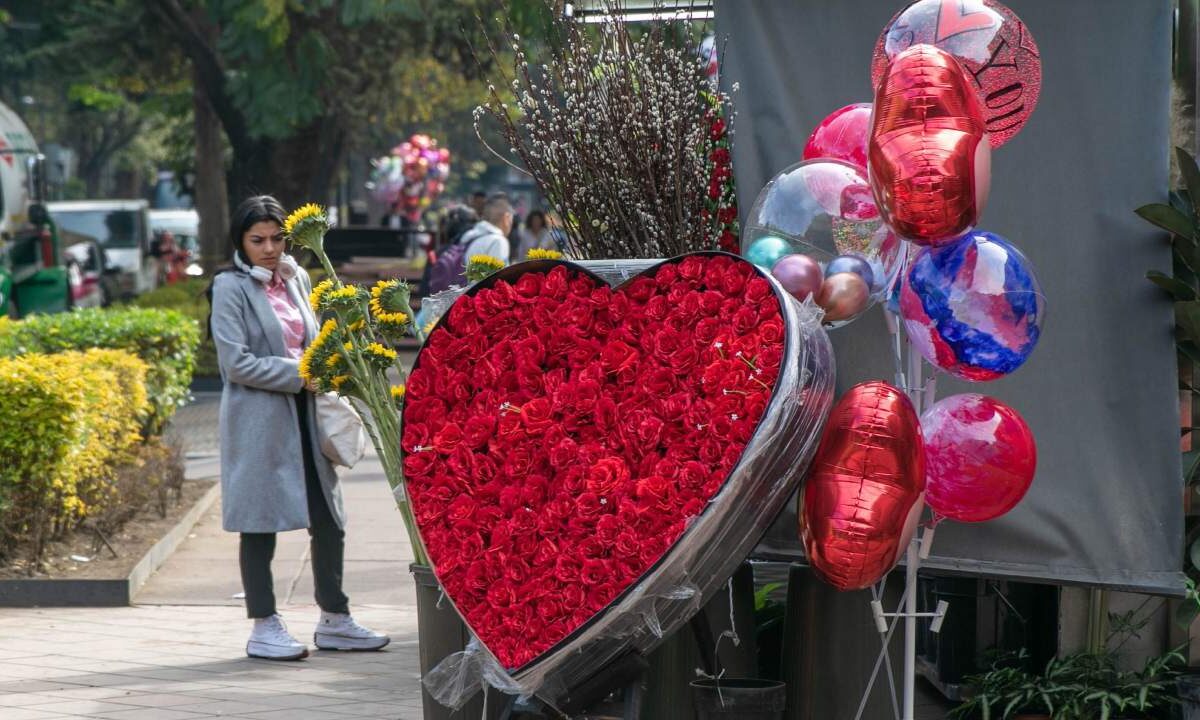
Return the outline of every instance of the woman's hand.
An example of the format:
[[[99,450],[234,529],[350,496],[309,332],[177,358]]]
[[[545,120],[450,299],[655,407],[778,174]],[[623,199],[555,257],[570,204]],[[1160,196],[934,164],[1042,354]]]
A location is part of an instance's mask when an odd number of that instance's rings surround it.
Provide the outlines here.
[[[305,382],[305,389],[313,393],[319,393],[319,388],[315,379],[311,379]]]

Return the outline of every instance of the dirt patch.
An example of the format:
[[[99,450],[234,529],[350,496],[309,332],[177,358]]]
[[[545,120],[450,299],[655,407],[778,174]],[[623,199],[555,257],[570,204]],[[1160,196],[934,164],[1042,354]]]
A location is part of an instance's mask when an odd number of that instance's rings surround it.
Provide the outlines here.
[[[47,545],[41,571],[29,575],[29,558],[17,557],[0,567],[0,579],[42,578],[69,579],[124,579],[152,546],[178,524],[181,519],[216,482],[209,480],[185,481],[181,487],[179,501],[168,507],[164,518],[152,502],[139,511],[117,531],[104,536],[112,550],[102,542],[93,529],[81,528]]]

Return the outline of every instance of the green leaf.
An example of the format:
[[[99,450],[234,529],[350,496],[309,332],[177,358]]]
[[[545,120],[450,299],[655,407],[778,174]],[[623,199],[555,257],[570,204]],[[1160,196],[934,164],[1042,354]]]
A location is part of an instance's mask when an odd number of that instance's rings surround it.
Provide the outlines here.
[[[1196,293],[1194,289],[1185,283],[1175,278],[1158,271],[1151,270],[1146,273],[1146,278],[1169,293],[1174,300],[1181,301],[1196,300]]]
[[[1176,158],[1190,199],[1193,207],[1200,207],[1200,170],[1193,156],[1181,147],[1176,147]]]
[[[1176,235],[1192,239],[1196,237],[1195,228],[1192,219],[1175,208],[1163,203],[1152,203],[1141,207],[1135,210],[1138,215],[1149,222]]]

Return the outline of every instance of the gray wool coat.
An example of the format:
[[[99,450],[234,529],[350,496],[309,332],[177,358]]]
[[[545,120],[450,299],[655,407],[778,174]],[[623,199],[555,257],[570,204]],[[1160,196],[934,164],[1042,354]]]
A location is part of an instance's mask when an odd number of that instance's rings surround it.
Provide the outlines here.
[[[264,533],[301,529],[309,526],[305,476],[298,416],[294,396],[304,388],[298,373],[298,361],[287,356],[282,327],[270,305],[264,286],[243,271],[229,271],[214,278],[211,326],[224,385],[219,414],[223,526],[226,531]],[[346,526],[342,495],[335,469],[319,450],[313,393],[304,392],[310,424],[306,427],[325,498],[339,527]],[[307,346],[318,330],[307,301],[311,288],[307,273],[302,269],[287,284],[290,296],[304,316]]]

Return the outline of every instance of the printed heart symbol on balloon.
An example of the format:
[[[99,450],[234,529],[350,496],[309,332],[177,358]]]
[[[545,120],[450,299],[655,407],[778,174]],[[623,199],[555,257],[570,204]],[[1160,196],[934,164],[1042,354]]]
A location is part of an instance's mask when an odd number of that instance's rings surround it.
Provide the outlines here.
[[[740,563],[800,481],[832,399],[832,351],[818,320],[751,263],[723,253],[698,253],[657,264],[614,289],[582,267],[561,261],[538,261],[509,267],[470,288],[434,327],[409,376],[403,414],[406,483],[423,543],[442,588],[481,642],[517,682],[536,689],[552,674],[566,688],[628,649],[647,650],[698,607]]]

